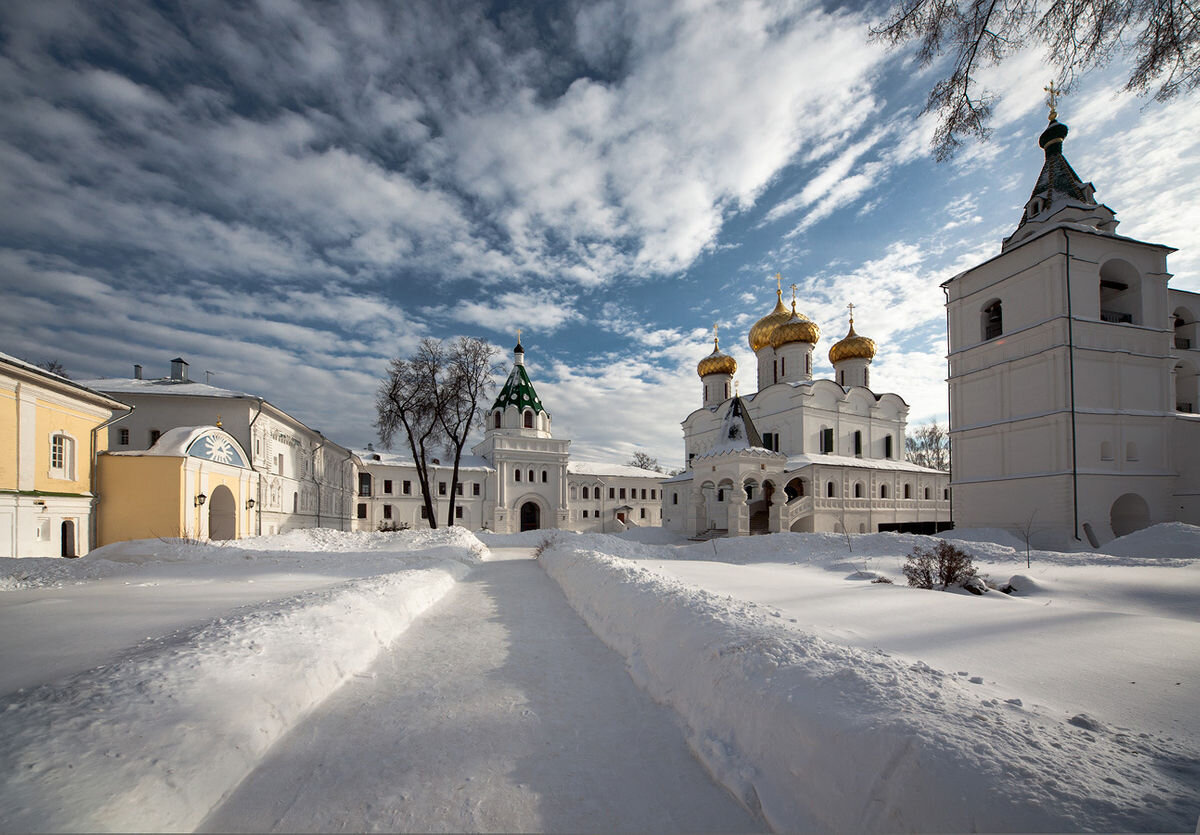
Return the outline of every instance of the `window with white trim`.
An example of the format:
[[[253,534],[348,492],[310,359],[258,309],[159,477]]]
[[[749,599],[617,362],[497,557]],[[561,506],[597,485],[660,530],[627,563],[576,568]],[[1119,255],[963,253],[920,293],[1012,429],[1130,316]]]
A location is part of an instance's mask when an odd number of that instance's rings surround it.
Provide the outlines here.
[[[50,437],[50,477],[62,479],[73,479],[75,470],[75,446],[74,439],[67,435],[60,433],[56,433]]]

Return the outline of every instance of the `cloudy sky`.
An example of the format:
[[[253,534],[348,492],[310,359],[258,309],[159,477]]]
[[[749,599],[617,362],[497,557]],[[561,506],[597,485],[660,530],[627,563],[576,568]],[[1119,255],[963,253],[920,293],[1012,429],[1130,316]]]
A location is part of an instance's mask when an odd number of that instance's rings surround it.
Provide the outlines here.
[[[774,304],[775,272],[798,287],[799,308],[821,325],[817,376],[830,374],[827,349],[845,333],[845,304],[856,304],[856,329],[880,344],[871,380],[911,403],[911,424],[945,416],[943,279],[993,254],[1014,227],[1042,162],[1035,138],[1046,123],[1042,89],[1051,76],[1037,52],[1019,56],[985,80],[1001,97],[990,143],[969,146],[951,164],[935,164],[927,147],[932,125],[918,113],[938,68],[917,73],[907,55],[867,43],[867,28],[883,8],[749,0],[514,3],[245,0],[238,3],[6,0],[0,14],[0,350],[36,362],[60,360],[72,377],[130,376],[133,362],[160,377],[177,354],[189,359],[193,377],[262,395],[342,444],[360,446],[373,439],[373,395],[389,357],[408,354],[424,336],[476,335],[509,351],[520,326],[534,383],[577,459],[624,461],[639,448],[674,466],[683,455],[679,422],[700,402],[695,363],[709,351],[714,321],[738,363],[741,391],[756,387],[745,333]],[[1122,220],[1121,233],[1181,248],[1170,260],[1175,287],[1200,291],[1200,110],[1194,98],[1163,105],[1117,93],[1123,65],[1092,76],[1059,106],[1072,164]]]

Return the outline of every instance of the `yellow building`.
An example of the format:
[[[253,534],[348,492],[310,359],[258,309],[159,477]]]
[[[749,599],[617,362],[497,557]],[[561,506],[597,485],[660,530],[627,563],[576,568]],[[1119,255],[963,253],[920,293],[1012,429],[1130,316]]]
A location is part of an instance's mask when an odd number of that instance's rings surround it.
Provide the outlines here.
[[[99,542],[104,545],[125,540],[156,538],[177,538],[227,540],[253,535],[259,474],[250,468],[249,457],[235,438],[217,426],[209,426],[171,428],[147,450],[107,452],[99,457],[99,490],[105,499],[99,507]]]
[[[93,508],[96,500],[94,465],[97,450],[107,447],[107,425],[129,414],[129,407],[100,393],[5,354],[0,354],[0,557],[74,557],[88,552],[95,545]]]

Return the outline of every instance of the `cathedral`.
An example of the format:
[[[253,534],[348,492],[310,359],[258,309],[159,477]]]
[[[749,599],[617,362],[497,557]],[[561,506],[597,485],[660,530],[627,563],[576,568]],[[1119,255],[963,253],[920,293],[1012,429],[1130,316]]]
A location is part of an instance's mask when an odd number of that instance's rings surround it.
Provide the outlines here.
[[[722,351],[716,334],[712,352],[698,363],[702,404],[683,421],[686,470],[663,484],[663,526],[691,537],[731,536],[785,531],[870,532],[894,530],[932,533],[950,526],[949,474],[903,460],[908,406],[898,394],[874,392],[870,387],[870,365],[877,351],[874,341],[854,331],[852,306],[848,333],[829,350],[835,380],[812,379],[813,353],[821,335],[819,326],[797,310],[794,297],[789,310],[778,288],[775,308],[752,327],[747,337],[757,365],[757,393],[742,396],[731,388],[738,363]]]
[[[957,527],[999,527],[1030,534],[1036,548],[1092,547],[1155,523],[1176,521],[1200,524],[1200,428],[1196,315],[1200,310],[1200,294],[1171,289],[1166,261],[1173,248],[1118,235],[1114,210],[1096,200],[1094,186],[1079,177],[1062,152],[1068,127],[1058,121],[1052,88],[1048,125],[1037,140],[1045,159],[1021,218],[995,257],[946,281],[954,516]]]

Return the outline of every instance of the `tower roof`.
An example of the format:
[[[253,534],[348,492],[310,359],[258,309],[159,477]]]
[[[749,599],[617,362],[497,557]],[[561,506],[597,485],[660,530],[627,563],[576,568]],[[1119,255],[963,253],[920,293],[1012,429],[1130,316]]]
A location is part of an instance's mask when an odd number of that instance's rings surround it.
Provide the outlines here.
[[[535,412],[546,412],[527,374],[523,365],[515,364],[491,409],[503,409],[509,406],[514,406],[521,410],[528,406]]]
[[[720,451],[728,451],[743,448],[759,448],[763,447],[762,439],[752,420],[747,407],[740,395],[735,395],[731,401],[722,423],[721,431],[716,446]]]

